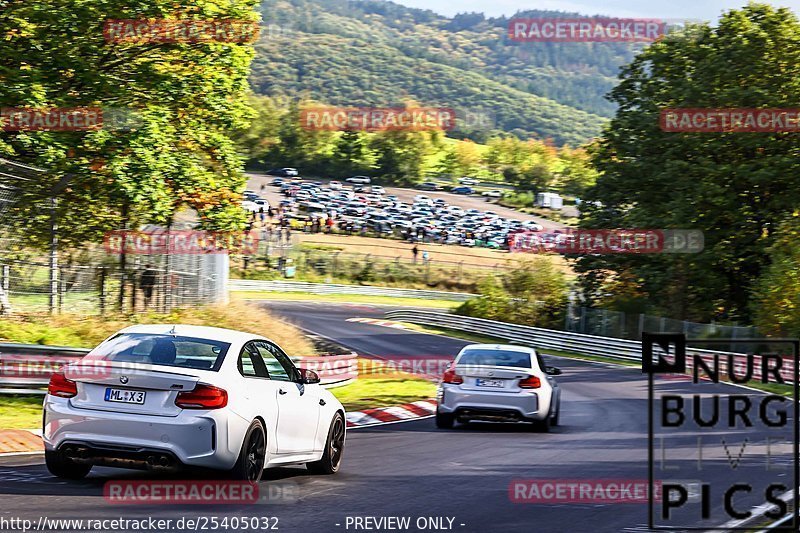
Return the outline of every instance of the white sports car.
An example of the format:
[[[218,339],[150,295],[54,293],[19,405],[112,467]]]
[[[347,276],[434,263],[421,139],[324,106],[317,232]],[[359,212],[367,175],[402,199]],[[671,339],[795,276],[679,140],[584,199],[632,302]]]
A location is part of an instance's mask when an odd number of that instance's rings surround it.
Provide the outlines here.
[[[497,345],[475,344],[464,347],[444,374],[437,393],[436,425],[440,428],[452,428],[456,421],[533,422],[533,427],[546,432],[558,424],[561,410],[560,389],[553,376],[562,374],[559,369],[547,366],[535,349],[517,345]]]
[[[275,343],[251,334],[218,328],[180,325],[147,325],[127,327],[104,341],[79,362],[67,366],[52,376],[44,403],[43,436],[48,471],[61,478],[81,479],[96,465],[170,472],[186,467],[202,467],[228,471],[234,479],[259,481],[264,468],[303,463],[314,473],[332,474],[338,471],[344,450],[346,430],[344,407],[330,392],[320,386],[317,373],[297,367]]]

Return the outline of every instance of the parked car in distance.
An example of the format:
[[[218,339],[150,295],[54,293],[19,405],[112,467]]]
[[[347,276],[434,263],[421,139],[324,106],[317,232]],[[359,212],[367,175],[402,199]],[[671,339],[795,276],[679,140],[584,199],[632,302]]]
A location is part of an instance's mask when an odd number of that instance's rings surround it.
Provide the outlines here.
[[[458,180],[460,184],[465,185],[471,186],[476,185],[480,182],[476,179],[467,177],[464,177]]]
[[[329,188],[332,190],[340,190],[344,187],[340,181],[330,181],[329,184]]]
[[[285,168],[272,169],[267,171],[268,176],[269,175],[283,177],[295,177],[300,175],[297,169],[289,167],[283,167]]]
[[[386,193],[385,189],[382,186],[375,185],[371,186],[370,191],[374,195],[375,194],[382,195]]]
[[[246,200],[241,203],[242,208],[249,212],[257,212],[262,208],[254,202],[255,201]]]
[[[486,191],[482,193],[482,196],[490,198],[501,198],[503,195],[502,191],[498,190],[489,190],[491,191]]]
[[[435,191],[442,190],[442,186],[434,182],[423,182],[419,187],[420,189],[430,191]]]
[[[475,190],[470,187],[466,186],[459,186],[451,189],[451,192],[457,194],[469,195],[474,194]]]
[[[527,220],[529,221],[525,221],[520,225],[524,228],[531,231],[541,231],[543,230],[543,226],[531,220]]]
[[[347,178],[345,181],[349,183],[365,185],[367,185],[371,183],[371,178],[366,176],[352,176],[354,177]]]

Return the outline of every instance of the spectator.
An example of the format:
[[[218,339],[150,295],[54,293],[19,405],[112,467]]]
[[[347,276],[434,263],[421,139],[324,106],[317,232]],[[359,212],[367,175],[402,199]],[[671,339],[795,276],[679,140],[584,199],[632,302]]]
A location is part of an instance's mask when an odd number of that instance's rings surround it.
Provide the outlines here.
[[[157,272],[153,269],[151,264],[147,264],[140,278],[140,287],[143,291],[145,303],[145,308],[149,307],[156,281]]]
[[[429,258],[429,253],[426,251],[424,251],[422,256],[423,264],[428,264],[430,257]]]
[[[417,245],[415,244],[411,251],[412,253],[413,258],[413,262],[415,263],[417,262],[417,258],[419,251]]]
[[[334,220],[332,216],[331,216],[326,219],[327,232],[328,234],[332,233],[333,228],[334,224]]]

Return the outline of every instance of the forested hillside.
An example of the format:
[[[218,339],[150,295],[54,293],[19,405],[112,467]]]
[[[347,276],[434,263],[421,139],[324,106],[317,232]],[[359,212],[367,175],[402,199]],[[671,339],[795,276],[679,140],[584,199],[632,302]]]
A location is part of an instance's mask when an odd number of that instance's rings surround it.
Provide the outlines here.
[[[638,45],[619,43],[515,43],[507,38],[508,18],[487,19],[482,14],[465,14],[449,19],[425,10],[413,9],[382,1],[312,0],[264,0],[262,7],[265,29],[259,44],[250,83],[258,94],[310,99],[336,105],[394,105],[408,98],[424,104],[490,111],[496,119],[497,130],[515,133],[521,137],[549,138],[558,144],[579,144],[595,136],[615,107],[603,97],[613,87],[618,68],[631,60]],[[537,11],[521,13],[521,17],[568,16],[563,13]],[[479,132],[468,136],[483,142],[491,132]]]

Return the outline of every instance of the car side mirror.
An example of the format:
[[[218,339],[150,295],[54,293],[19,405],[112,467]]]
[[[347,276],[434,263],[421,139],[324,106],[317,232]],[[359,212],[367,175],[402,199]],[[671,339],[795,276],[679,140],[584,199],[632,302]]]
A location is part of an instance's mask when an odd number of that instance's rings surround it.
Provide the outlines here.
[[[317,384],[321,382],[319,375],[314,371],[306,369],[300,368],[298,369],[300,374],[299,383],[304,384]]]
[[[546,367],[545,372],[548,375],[555,376],[560,375],[563,373],[562,372],[559,368],[555,367]]]

